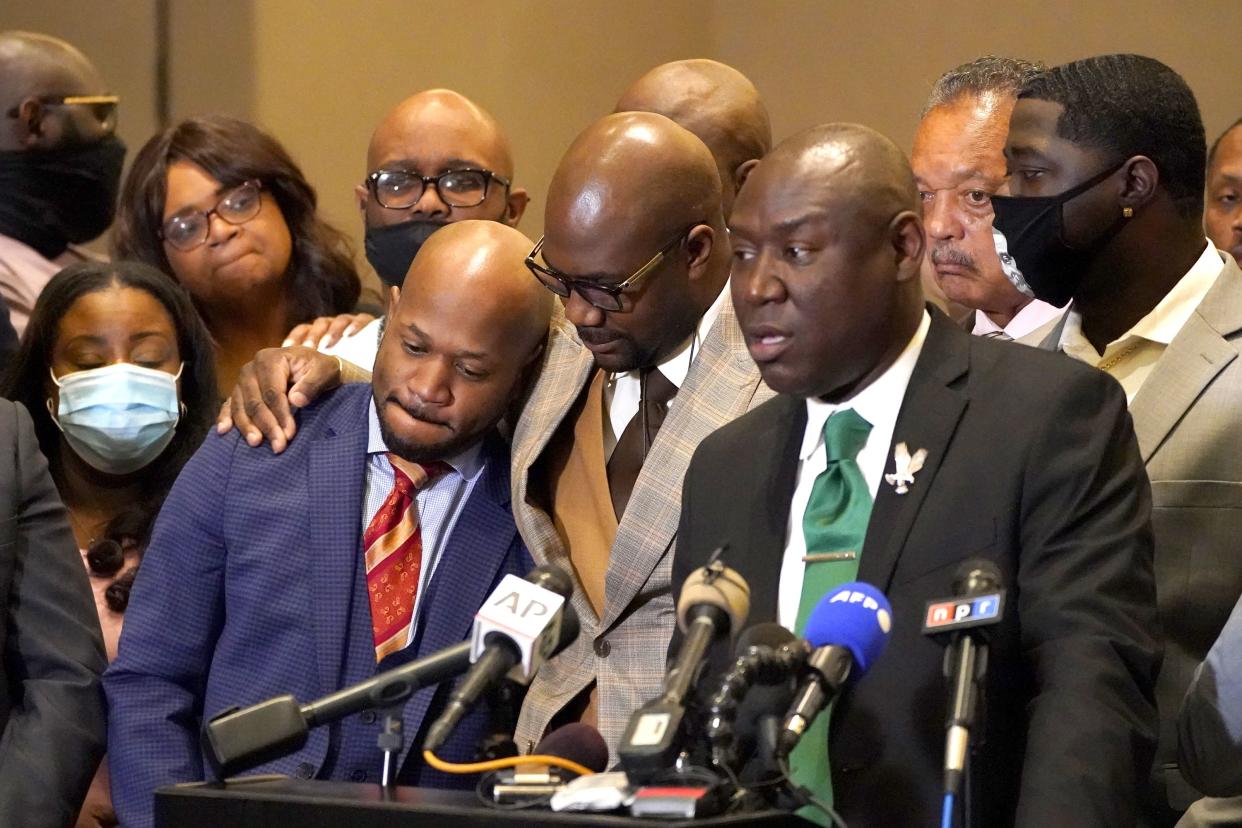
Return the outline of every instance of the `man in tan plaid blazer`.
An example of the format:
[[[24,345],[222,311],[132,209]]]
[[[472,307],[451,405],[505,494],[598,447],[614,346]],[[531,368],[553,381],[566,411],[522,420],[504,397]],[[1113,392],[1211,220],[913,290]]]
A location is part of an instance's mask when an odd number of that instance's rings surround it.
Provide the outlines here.
[[[519,531],[537,562],[560,564],[576,576],[574,601],[583,629],[575,644],[541,668],[527,694],[515,736],[520,749],[528,750],[552,725],[579,718],[595,724],[613,750],[633,709],[659,692],[675,616],[669,584],[683,477],[696,445],[709,433],[772,396],[749,357],[726,288],[730,254],[721,210],[719,173],[707,148],[693,135],[660,115],[624,113],[603,118],[579,136],[560,164],[548,194],[545,235],[527,262],[545,285],[564,297],[565,317],[554,321],[542,369],[515,429],[513,444],[513,506]],[[678,387],[661,426],[655,431],[628,500],[617,518],[606,470],[628,416],[616,414],[627,378],[648,376],[657,369]]]

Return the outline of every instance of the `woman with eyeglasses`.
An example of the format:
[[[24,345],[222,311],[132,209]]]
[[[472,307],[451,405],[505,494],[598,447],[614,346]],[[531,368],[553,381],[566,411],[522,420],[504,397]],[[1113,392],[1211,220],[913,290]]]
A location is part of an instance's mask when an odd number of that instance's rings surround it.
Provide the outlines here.
[[[280,345],[291,327],[320,316],[341,314],[354,309],[361,287],[345,237],[318,217],[315,192],[280,143],[248,122],[224,116],[205,116],[186,120],[153,137],[138,153],[122,188],[113,238],[117,258],[137,259],[172,275],[187,288],[213,337],[216,348],[216,370],[221,396],[231,390],[241,367],[261,348]]]
[[[202,441],[216,410],[216,389],[211,339],[185,290],[153,268],[137,262],[72,264],[52,278],[36,302],[18,352],[0,386],[0,395],[23,404],[33,420],[34,430],[89,573],[109,663],[115,657],[131,584],[156,513],[180,470]],[[106,765],[102,766],[91,788],[78,826],[111,825]]]

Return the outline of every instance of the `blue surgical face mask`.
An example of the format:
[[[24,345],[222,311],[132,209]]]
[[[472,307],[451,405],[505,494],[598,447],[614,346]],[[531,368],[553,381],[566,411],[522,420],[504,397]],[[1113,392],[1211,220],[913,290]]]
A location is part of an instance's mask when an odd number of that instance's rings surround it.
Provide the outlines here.
[[[52,399],[47,400],[48,409],[71,449],[87,464],[105,473],[126,474],[141,469],[158,457],[171,441],[181,413],[176,383],[184,367],[183,362],[176,375],[127,363],[117,363],[104,367],[70,373],[58,379],[53,372],[52,379],[59,389],[59,402],[56,412],[52,413]]]

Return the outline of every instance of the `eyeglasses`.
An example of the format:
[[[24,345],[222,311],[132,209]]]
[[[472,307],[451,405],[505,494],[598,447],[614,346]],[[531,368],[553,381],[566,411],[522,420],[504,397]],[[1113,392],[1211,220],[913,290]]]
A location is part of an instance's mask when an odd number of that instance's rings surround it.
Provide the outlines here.
[[[488,170],[468,168],[448,171],[435,176],[423,176],[415,172],[402,170],[379,170],[368,175],[365,184],[381,206],[390,209],[407,209],[414,206],[422,198],[427,186],[433,186],[441,200],[450,207],[472,207],[481,204],[487,197],[490,182],[494,180],[507,189],[510,185],[510,181]]]
[[[111,94],[96,95],[52,96],[54,95],[37,96],[35,100],[47,107],[88,107],[92,115],[109,134],[115,130],[117,119],[117,110],[120,100],[119,96]],[[19,118],[19,106],[13,106],[5,113],[8,118]]]
[[[668,243],[645,264],[623,281],[614,285],[602,284],[594,280],[574,278],[555,270],[545,262],[541,263],[536,260],[542,248],[544,237],[540,239],[525,260],[526,266],[541,283],[559,297],[568,298],[574,291],[584,300],[595,307],[608,312],[616,312],[622,309],[621,294],[627,289],[636,285],[659,265],[673,248],[682,243],[691,231],[702,221],[689,226]]]
[[[240,225],[255,217],[260,212],[262,183],[257,180],[250,180],[224,193],[212,209],[205,211],[186,209],[170,217],[164,223],[158,236],[176,249],[185,252],[202,245],[209,237],[211,216],[216,215],[232,225]]]

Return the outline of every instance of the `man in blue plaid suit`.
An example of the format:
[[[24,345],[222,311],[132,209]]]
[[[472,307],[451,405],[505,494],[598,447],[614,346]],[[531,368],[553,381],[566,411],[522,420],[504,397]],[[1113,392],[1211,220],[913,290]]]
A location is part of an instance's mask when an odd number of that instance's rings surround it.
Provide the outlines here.
[[[546,340],[551,311],[550,297],[522,266],[530,241],[499,222],[458,222],[436,233],[417,256],[401,292],[394,288],[372,383],[345,386],[300,412],[300,438],[281,454],[248,449],[236,433],[210,436],[186,467],[166,501],[135,584],[117,659],[104,680],[109,704],[109,751],[116,813],[125,826],[151,826],[155,787],[205,777],[199,734],[203,722],[229,706],[250,704],[287,692],[305,702],[456,643],[468,636],[474,612],[505,573],[522,574],[532,565],[509,510],[508,448],[494,431]],[[393,501],[397,466],[447,463],[414,494],[422,555],[406,645],[377,663],[368,575],[363,553],[364,528]],[[378,720],[366,711],[311,733],[303,749],[255,769],[300,777],[374,782],[379,780]],[[424,766],[416,748],[448,690],[448,684],[415,694],[404,708],[405,747],[399,780],[410,784],[449,785],[455,781]],[[488,726],[487,709],[470,715],[438,755],[451,761],[469,761]]]

